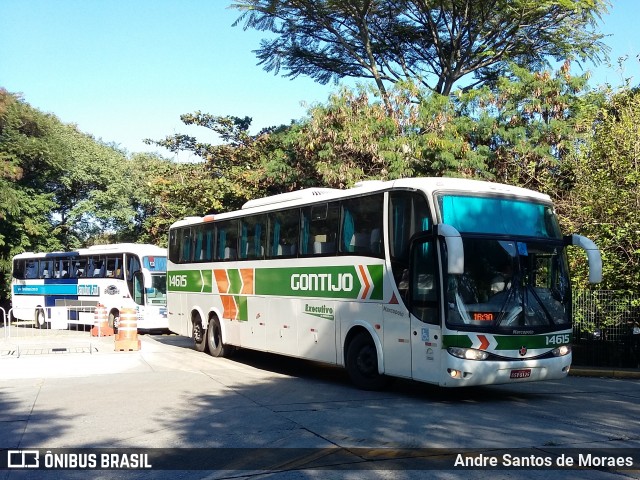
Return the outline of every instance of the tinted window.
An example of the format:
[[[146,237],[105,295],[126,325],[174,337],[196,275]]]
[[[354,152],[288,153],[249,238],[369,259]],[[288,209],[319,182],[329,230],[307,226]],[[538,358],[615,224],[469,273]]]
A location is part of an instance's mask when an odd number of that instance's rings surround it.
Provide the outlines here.
[[[374,195],[354,198],[342,202],[342,222],[340,246],[340,252],[367,255],[382,256],[384,251],[383,246],[382,226],[383,222],[383,193]]]
[[[267,252],[268,258],[296,256],[298,248],[300,211],[296,209],[276,212],[269,214],[269,238]]]
[[[302,209],[302,222],[300,236],[300,253],[304,255],[332,255],[336,253],[337,249],[337,241],[340,211],[339,201],[308,206]]]
[[[228,221],[217,222],[217,255],[219,260],[237,260],[238,240],[238,220],[228,220]]]
[[[257,215],[240,219],[239,259],[264,259],[267,230],[267,215]]]

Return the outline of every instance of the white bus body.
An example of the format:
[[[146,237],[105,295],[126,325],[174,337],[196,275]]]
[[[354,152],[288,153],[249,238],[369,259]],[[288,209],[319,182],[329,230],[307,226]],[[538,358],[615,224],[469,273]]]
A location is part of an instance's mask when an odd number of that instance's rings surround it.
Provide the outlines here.
[[[565,248],[572,243],[587,249],[592,281],[599,281],[601,266],[598,248],[582,236],[562,237],[549,196],[532,191],[505,185],[463,179],[419,178],[382,182],[364,182],[349,190],[310,189],[247,202],[241,211],[185,219],[172,224],[169,235],[167,304],[170,331],[193,337],[198,350],[224,356],[237,346],[345,366],[356,386],[369,389],[382,387],[389,377],[403,377],[449,387],[556,379],[566,377],[571,363],[571,295]]]
[[[12,316],[17,320],[34,321],[38,329],[50,325],[52,312],[59,312],[61,308],[67,310],[68,323],[90,325],[94,323],[94,309],[98,303],[104,305],[108,313],[109,326],[117,328],[121,308],[132,308],[137,310],[139,330],[165,330],[169,327],[166,312],[166,250],[153,245],[128,243],[124,244],[98,245],[69,252],[25,253],[14,256],[11,291],[12,295]]]

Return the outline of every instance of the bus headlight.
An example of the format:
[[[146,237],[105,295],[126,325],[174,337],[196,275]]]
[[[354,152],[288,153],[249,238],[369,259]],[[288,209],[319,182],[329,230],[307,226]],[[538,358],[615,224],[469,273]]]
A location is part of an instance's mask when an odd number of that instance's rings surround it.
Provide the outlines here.
[[[569,345],[563,345],[561,346],[556,348],[552,350],[552,354],[556,357],[566,356],[567,354],[571,353],[571,346]]]
[[[487,352],[480,350],[468,348],[454,347],[448,347],[448,353],[458,358],[469,360],[483,360],[487,359],[489,355]]]

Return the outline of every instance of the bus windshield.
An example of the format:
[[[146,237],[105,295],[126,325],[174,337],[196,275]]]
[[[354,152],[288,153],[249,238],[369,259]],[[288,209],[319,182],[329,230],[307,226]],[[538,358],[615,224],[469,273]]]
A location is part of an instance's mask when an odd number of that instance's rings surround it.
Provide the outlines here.
[[[562,237],[557,218],[551,205],[507,197],[441,194],[437,196],[442,222],[454,226],[463,236],[465,274],[449,276],[447,297],[449,305],[447,323],[456,329],[464,325],[478,328],[522,328],[537,327],[536,330],[570,328],[570,279]]]
[[[151,276],[151,288],[146,288],[146,293],[147,303],[154,305],[162,305],[166,304],[167,287],[166,284],[166,273],[153,273]]]
[[[545,242],[505,240],[468,237],[463,240],[465,256],[465,272],[461,275],[449,275],[447,298],[448,302],[447,323],[455,328],[466,326],[494,328],[522,328],[537,327],[536,331],[548,328],[569,327],[571,320],[570,279],[563,245],[558,242]]]

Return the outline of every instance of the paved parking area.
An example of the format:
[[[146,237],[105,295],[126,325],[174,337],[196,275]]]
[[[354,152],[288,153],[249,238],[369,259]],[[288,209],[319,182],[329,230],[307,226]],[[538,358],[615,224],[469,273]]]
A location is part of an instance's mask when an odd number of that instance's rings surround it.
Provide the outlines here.
[[[241,470],[197,470],[199,460],[191,457],[184,470],[142,471],[101,470],[92,472],[91,478],[237,478],[261,476],[288,478],[425,478],[424,465],[411,458],[390,459],[383,455],[405,456],[414,449],[487,453],[509,451],[546,455],[555,448],[576,449],[613,448],[622,453],[640,448],[640,383],[636,380],[590,377],[570,377],[562,381],[452,390],[400,380],[384,392],[365,392],[354,388],[341,368],[243,350],[230,359],[214,358],[191,349],[191,340],[183,337],[142,335],[140,351],[115,352],[113,337],[91,337],[84,331],[58,339],[34,340],[20,346],[20,355],[4,353],[16,348],[0,337],[0,412],[0,449],[106,449],[110,448],[181,449],[208,454],[207,461],[219,461],[228,466],[232,454],[240,459],[257,459],[252,472]],[[584,470],[503,469],[490,472],[493,478],[640,478],[639,471],[622,470],[614,473],[591,468]],[[280,448],[297,449],[304,461],[261,460],[258,456],[281,452]],[[60,478],[60,472],[11,470],[5,478]],[[459,478],[460,471],[439,468],[428,472],[430,478]],[[465,478],[486,478],[487,472],[481,468],[465,471]],[[65,470],[63,477],[86,478],[87,472]],[[311,460],[333,466],[329,469],[309,468]],[[324,457],[327,449],[338,449],[339,457]],[[153,451],[170,457],[175,450]]]

